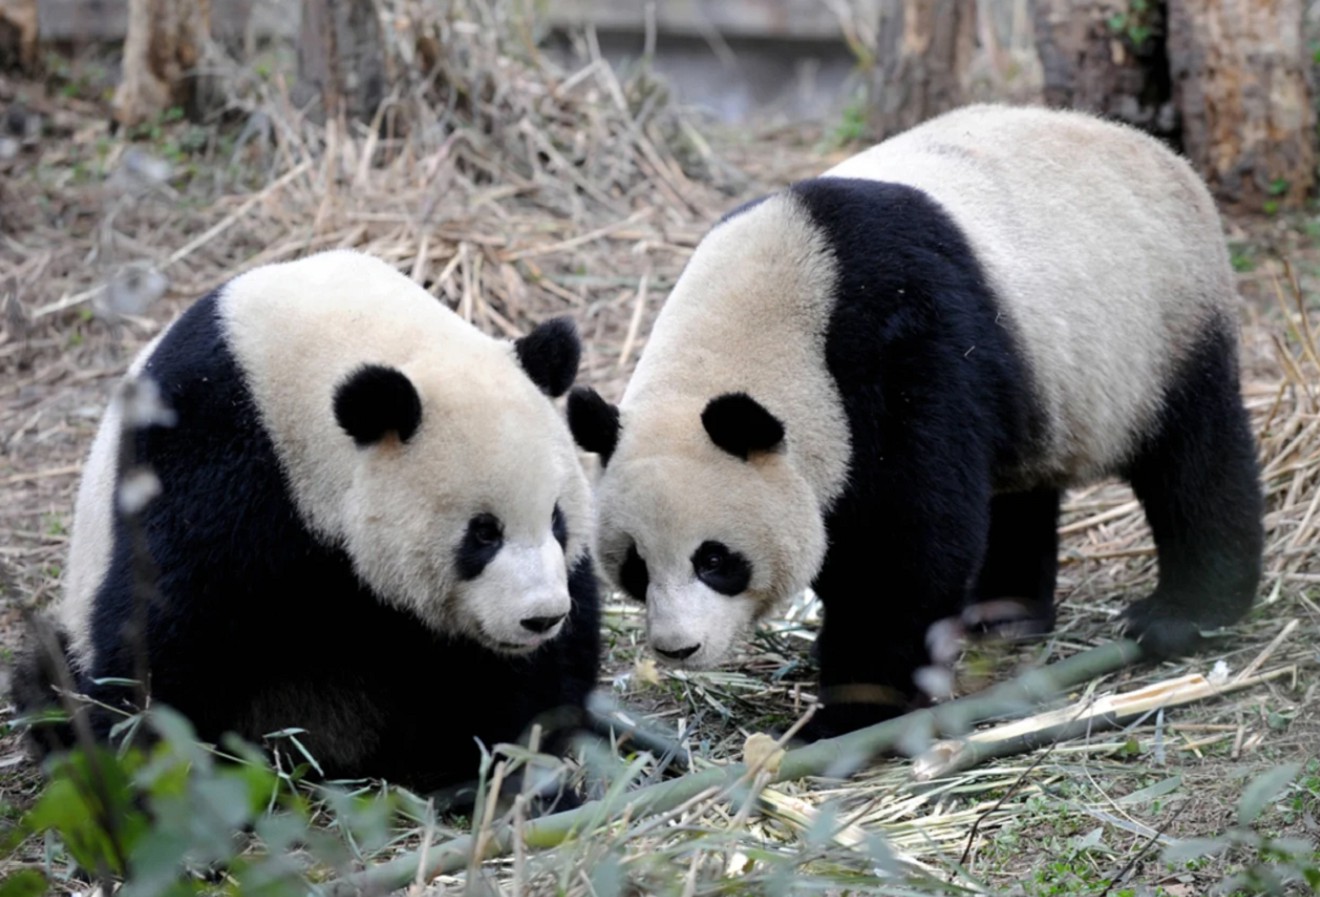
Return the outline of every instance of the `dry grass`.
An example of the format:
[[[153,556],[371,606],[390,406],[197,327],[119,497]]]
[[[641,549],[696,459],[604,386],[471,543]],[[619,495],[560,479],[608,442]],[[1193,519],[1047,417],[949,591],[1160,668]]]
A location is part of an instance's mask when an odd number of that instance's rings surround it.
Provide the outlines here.
[[[37,83],[0,80],[0,102],[21,102],[47,124],[41,143],[0,165],[0,643],[14,647],[21,607],[43,606],[57,590],[79,466],[112,383],[133,352],[179,309],[240,269],[335,246],[357,246],[392,261],[482,329],[511,337],[552,314],[573,314],[588,343],[581,377],[616,399],[661,302],[706,226],[735,202],[829,163],[808,138],[790,133],[720,136],[674,107],[644,70],[616,74],[582,38],[582,63],[561,68],[536,50],[534,29],[505,5],[457,1],[442,21],[413,16],[393,35],[395,60],[429,59],[437,77],[401,88],[376,127],[310,124],[291,106],[284,81],[243,67],[225,70],[238,123],[208,130],[174,122],[130,140],[108,134],[101,101],[54,95]],[[1167,839],[1220,831],[1248,775],[1286,758],[1313,757],[1320,737],[1315,686],[1320,607],[1320,312],[1314,297],[1318,255],[1303,232],[1274,223],[1235,224],[1233,239],[1262,258],[1244,275],[1244,388],[1260,442],[1269,500],[1267,570],[1260,606],[1213,654],[1107,678],[1093,692],[1133,688],[1223,663],[1273,676],[1231,697],[1153,715],[1122,731],[1069,740],[1031,758],[1007,758],[934,781],[916,782],[906,762],[881,763],[847,781],[815,780],[773,786],[756,803],[708,793],[658,818],[622,821],[547,852],[483,864],[475,875],[508,892],[594,894],[614,875],[641,890],[684,894],[854,888],[889,893],[939,893],[943,880],[980,893],[1100,893],[1099,882],[1128,866],[1133,881],[1174,894],[1198,894],[1241,858],[1170,872],[1144,851]],[[609,605],[605,683],[618,696],[682,735],[696,767],[739,757],[747,734],[789,726],[813,699],[814,669],[808,653],[819,610],[805,599],[754,639],[731,668],[709,673],[660,673],[643,660],[637,607]],[[1044,643],[970,646],[959,667],[959,691],[971,691],[1012,671],[1108,639],[1125,600],[1154,584],[1153,544],[1129,490],[1109,484],[1072,493],[1065,512],[1060,629]],[[20,804],[35,782],[11,735],[0,742],[0,785]],[[1280,808],[1270,822],[1278,831],[1304,832],[1320,791],[1319,768],[1303,813]],[[644,763],[629,774],[639,782],[655,772]]]

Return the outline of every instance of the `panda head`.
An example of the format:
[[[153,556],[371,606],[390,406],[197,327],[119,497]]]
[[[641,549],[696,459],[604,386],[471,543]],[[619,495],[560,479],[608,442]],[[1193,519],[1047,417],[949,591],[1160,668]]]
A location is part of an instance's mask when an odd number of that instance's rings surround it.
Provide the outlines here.
[[[467,636],[500,653],[527,653],[558,634],[572,608],[567,575],[587,552],[591,526],[588,488],[571,437],[552,399],[566,392],[576,374],[581,349],[576,329],[568,319],[550,320],[512,343],[482,334],[388,264],[354,252],[332,252],[250,272],[230,284],[221,300],[229,337],[272,438],[302,519],[321,540],[344,548],[358,577],[378,599],[411,613],[439,634]]]
[[[661,659],[692,668],[712,667],[723,661],[747,630],[811,584],[825,559],[825,514],[846,485],[852,439],[838,388],[825,363],[825,333],[839,282],[836,259],[826,236],[792,193],[779,193],[750,202],[726,216],[704,236],[659,312],[618,408],[584,387],[569,394],[568,422],[579,447],[599,455],[603,465],[597,487],[597,558],[606,576],[646,605],[649,642]]]
[[[651,403],[645,416],[634,419],[584,386],[569,394],[569,423],[580,447],[599,454],[604,465],[598,488],[598,559],[606,575],[633,598],[646,604],[648,642],[662,660],[687,668],[709,668],[723,661],[746,632],[787,598],[807,587],[826,550],[824,524],[816,496],[790,459],[789,437],[782,420],[747,392],[722,393],[704,401],[678,398],[663,406]]]

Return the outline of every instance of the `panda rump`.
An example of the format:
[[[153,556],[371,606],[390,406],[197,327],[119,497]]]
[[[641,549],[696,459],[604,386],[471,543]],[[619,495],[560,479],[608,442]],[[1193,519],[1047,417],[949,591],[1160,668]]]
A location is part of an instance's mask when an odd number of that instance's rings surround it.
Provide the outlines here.
[[[1126,627],[1154,657],[1191,651],[1201,631],[1239,620],[1253,602],[1262,568],[1262,504],[1254,442],[1239,391],[1234,279],[1213,200],[1185,161],[1145,134],[1080,113],[983,105],[954,110],[858,154],[826,172],[733,210],[704,237],[662,309],[617,409],[585,386],[569,394],[569,422],[581,447],[601,452],[597,558],[609,576],[647,604],[648,638],[661,656],[705,667],[725,659],[741,632],[809,585],[823,601],[824,621],[818,640],[823,708],[813,721],[813,736],[855,728],[923,701],[912,676],[932,660],[925,641],[932,623],[1010,602],[1033,631],[1053,626],[1060,490],[1116,475],[1130,483],[1144,508],[1158,549],[1159,585],[1126,610]],[[748,561],[746,591],[722,595],[702,577],[693,549],[711,541]],[[783,427],[774,451],[750,451],[769,442],[768,419]]]
[[[191,306],[134,360],[127,376],[151,378],[176,418],[174,425],[127,428],[134,458],[152,469],[162,488],[138,518],[157,577],[158,600],[149,607],[146,640],[151,698],[183,712],[206,741],[231,731],[252,741],[293,726],[328,777],[373,776],[428,790],[474,779],[480,757],[475,743],[516,742],[536,720],[546,725],[551,750],[578,725],[598,668],[598,604],[590,548],[589,492],[571,438],[551,399],[572,384],[581,350],[570,322],[549,321],[513,345],[482,334],[389,265],[357,252],[335,251],[248,271]],[[125,627],[134,612],[133,555],[123,515],[114,508],[123,407],[116,399],[105,414],[88,459],[77,500],[65,590],[55,612],[78,690],[106,704],[128,708],[131,690],[93,680],[135,676],[135,652]],[[49,671],[31,657],[19,687],[28,705],[40,705]],[[93,728],[104,738],[117,715],[93,709]]]

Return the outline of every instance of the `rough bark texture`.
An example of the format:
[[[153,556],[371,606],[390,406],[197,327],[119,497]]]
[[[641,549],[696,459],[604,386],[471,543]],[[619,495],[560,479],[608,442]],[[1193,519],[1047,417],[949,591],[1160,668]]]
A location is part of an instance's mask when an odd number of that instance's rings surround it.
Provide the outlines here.
[[[130,0],[123,58],[122,78],[113,101],[114,117],[121,125],[130,126],[144,122],[175,106],[183,108],[191,117],[199,117],[204,103],[204,93],[196,70],[204,55],[210,32],[210,0]]]
[[[1162,9],[1152,0],[1146,12],[1134,13],[1128,0],[1035,0],[1034,26],[1037,50],[1042,64],[1044,101],[1050,106],[1081,109],[1136,126],[1177,145],[1179,139],[1177,114],[1173,101],[1164,41]]]
[[[1293,0],[1170,0],[1168,41],[1175,100],[1182,122],[1184,152],[1207,180],[1223,205],[1247,211],[1300,205],[1315,181],[1315,113],[1310,99],[1306,73],[1308,54],[1303,37],[1304,2]]]
[[[308,111],[314,119],[323,120],[326,115],[366,121],[374,116],[384,96],[386,82],[386,56],[383,37],[373,0],[303,0],[298,49],[299,79],[303,94],[314,100]]]
[[[31,71],[35,68],[37,57],[38,17],[37,0],[0,0],[0,71],[16,68]]]
[[[966,73],[975,48],[977,4],[968,0],[882,0],[877,44],[881,61],[876,77],[871,120],[878,139],[897,133],[964,102],[966,95]]]

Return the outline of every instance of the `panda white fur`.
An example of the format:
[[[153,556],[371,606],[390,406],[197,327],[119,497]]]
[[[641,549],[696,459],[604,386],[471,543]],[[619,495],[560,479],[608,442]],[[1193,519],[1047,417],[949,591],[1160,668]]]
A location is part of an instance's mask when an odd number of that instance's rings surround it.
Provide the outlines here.
[[[598,668],[598,599],[590,554],[591,496],[568,429],[551,401],[571,386],[581,353],[576,330],[566,318],[549,321],[514,343],[483,335],[388,264],[357,252],[333,251],[248,271],[193,305],[135,360],[129,373],[152,378],[177,422],[136,431],[134,454],[159,477],[160,493],[142,512],[145,541],[160,576],[147,627],[151,696],[187,714],[203,739],[233,731],[252,740],[294,725],[328,776],[378,776],[426,790],[475,777],[481,742],[515,741],[535,719],[562,733],[578,725]],[[112,402],[98,432],[80,484],[63,598],[56,612],[81,692],[114,705],[132,693],[93,679],[135,676],[134,652],[124,630],[134,611],[132,555],[123,516],[114,512],[122,409]],[[22,690],[34,702],[46,699],[35,663]],[[100,735],[116,718],[93,713]]]
[[[741,632],[809,584],[823,600],[824,620],[818,643],[822,704],[807,737],[852,729],[896,713],[920,699],[911,674],[929,661],[925,638],[933,621],[1014,598],[1039,630],[1052,626],[1060,489],[1116,473],[1129,481],[1143,504],[1158,547],[1159,583],[1152,595],[1129,606],[1126,625],[1153,657],[1192,650],[1203,628],[1237,621],[1253,602],[1262,566],[1262,504],[1253,440],[1239,393],[1236,293],[1217,214],[1206,188],[1183,160],[1145,134],[1078,113],[980,104],[945,114],[723,218],[701,242],[667,301],[617,409],[585,386],[570,393],[569,422],[579,443],[605,461],[597,489],[598,562],[622,588],[647,604],[648,641],[663,658],[704,668],[724,659]]]

